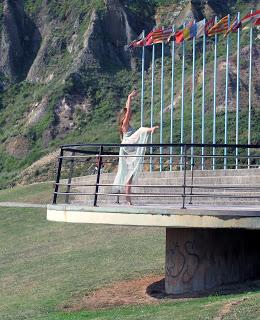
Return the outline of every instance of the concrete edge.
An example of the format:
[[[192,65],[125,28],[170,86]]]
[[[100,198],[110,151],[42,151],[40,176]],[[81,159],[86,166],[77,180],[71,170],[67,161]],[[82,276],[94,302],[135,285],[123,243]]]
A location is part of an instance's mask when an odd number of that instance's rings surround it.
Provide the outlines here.
[[[136,226],[164,227],[181,228],[233,228],[256,229],[260,229],[260,221],[259,217],[247,217],[243,216],[239,217],[228,216],[198,215],[189,213],[178,215],[180,214],[165,214],[135,213],[117,212],[86,210],[73,210],[65,207],[61,208],[53,208],[53,206],[48,206],[47,211],[47,220],[59,222],[77,223],[100,224]]]
[[[162,215],[186,215],[211,216],[234,217],[239,218],[243,216],[248,217],[260,217],[260,207],[214,207],[204,206],[206,207],[198,206],[189,206],[185,209],[178,207],[147,206],[125,206],[121,205],[107,206],[96,207],[92,206],[76,204],[58,204],[54,205],[52,204],[48,204],[47,207],[48,210],[69,211],[83,211],[101,213],[139,214]]]

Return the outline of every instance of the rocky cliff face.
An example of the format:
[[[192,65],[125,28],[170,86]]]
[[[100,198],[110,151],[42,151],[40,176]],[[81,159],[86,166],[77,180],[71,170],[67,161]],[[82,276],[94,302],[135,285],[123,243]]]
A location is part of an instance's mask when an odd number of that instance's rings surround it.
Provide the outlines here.
[[[150,17],[144,20],[142,16],[134,15],[120,0],[106,0],[101,11],[94,8],[86,13],[78,13],[76,9],[71,11],[65,20],[58,17],[52,17],[50,13],[50,1],[44,0],[34,14],[30,18],[24,11],[24,0],[4,0],[2,36],[0,50],[0,71],[9,79],[16,82],[26,78],[30,82],[50,82],[61,67],[55,61],[55,57],[67,55],[71,63],[66,74],[88,68],[88,66],[97,63],[102,69],[111,64],[116,64],[119,68],[129,67],[133,69],[136,67],[134,55],[123,49],[125,44],[129,42],[144,28],[149,29],[154,25],[152,8],[148,6]]]
[[[41,39],[40,35],[34,23],[24,12],[24,4],[23,0],[18,1],[12,0],[5,0],[3,6],[2,32],[0,48],[0,70],[6,77],[15,82],[22,80],[27,73],[30,66],[36,55]]]
[[[0,21],[1,25],[0,50],[0,168],[4,173],[4,178],[0,175],[0,188],[2,179],[13,180],[12,169],[19,171],[45,154],[52,151],[62,142],[106,141],[115,141],[117,136],[116,115],[122,105],[129,90],[136,84],[140,85],[140,50],[125,50],[125,45],[139,35],[143,29],[148,32],[156,25],[180,25],[186,20],[209,18],[215,15],[222,16],[237,9],[249,10],[240,0],[174,0],[170,1],[160,0],[93,0],[89,1],[69,0],[1,0],[0,5]],[[243,97],[248,89],[248,75],[246,66],[241,65],[241,104],[245,102]],[[229,98],[231,102],[235,100],[234,82],[237,70],[230,68]],[[220,81],[225,75],[225,58],[222,51],[219,61],[218,77]],[[257,77],[258,72],[253,75],[253,100],[259,99],[259,87]],[[223,101],[222,88],[218,87],[219,100],[218,111],[222,111]],[[241,49],[241,60],[248,57],[248,47]],[[151,78],[148,58],[145,79],[149,82]],[[250,6],[253,10],[260,1],[250,0]],[[259,56],[259,47],[254,46],[254,56]],[[175,101],[181,97],[177,84]],[[235,64],[235,56],[233,51],[229,60]],[[196,76],[200,77],[201,71],[198,67]],[[187,89],[192,80],[187,77]],[[209,75],[208,83],[212,83],[212,75]],[[255,70],[259,69],[259,63],[254,65]],[[170,56],[169,46],[165,53]],[[170,70],[166,70],[165,75],[170,75]],[[176,47],[176,57],[180,52]],[[23,161],[16,163],[16,158]],[[149,58],[149,50],[145,51]],[[207,64],[213,63],[207,59]],[[198,43],[197,50],[201,49]]]

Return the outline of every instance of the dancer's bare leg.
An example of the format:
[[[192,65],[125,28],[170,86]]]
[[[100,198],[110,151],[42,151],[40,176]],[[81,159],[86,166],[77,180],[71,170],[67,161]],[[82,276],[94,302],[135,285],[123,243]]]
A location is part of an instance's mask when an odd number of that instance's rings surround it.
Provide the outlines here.
[[[126,196],[126,200],[129,205],[132,205],[131,198],[131,197],[127,195],[131,194],[132,180],[132,176],[127,183],[125,189]]]

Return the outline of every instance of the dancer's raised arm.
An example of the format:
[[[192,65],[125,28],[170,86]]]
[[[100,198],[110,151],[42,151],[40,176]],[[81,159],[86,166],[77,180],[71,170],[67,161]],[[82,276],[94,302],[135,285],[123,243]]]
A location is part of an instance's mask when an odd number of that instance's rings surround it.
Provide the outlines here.
[[[127,131],[128,127],[129,127],[129,123],[132,113],[131,106],[131,102],[132,98],[133,98],[137,95],[137,91],[135,90],[133,90],[128,96],[125,107],[126,111],[123,121],[122,126],[122,130],[123,132]]]

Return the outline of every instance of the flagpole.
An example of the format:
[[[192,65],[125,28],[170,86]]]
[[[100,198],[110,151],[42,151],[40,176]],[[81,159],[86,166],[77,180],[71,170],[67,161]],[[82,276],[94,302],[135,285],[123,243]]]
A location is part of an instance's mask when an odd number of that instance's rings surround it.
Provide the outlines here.
[[[151,111],[150,126],[153,127],[153,123],[154,103],[154,71],[155,53],[155,46],[153,43],[152,48],[152,71],[151,88]],[[150,172],[154,171],[153,170],[153,157],[150,157]],[[151,134],[150,138],[150,142],[152,145],[153,141],[153,134]],[[150,154],[154,153],[153,152],[153,148],[151,146],[150,148]]]
[[[213,144],[217,143],[216,142],[216,93],[217,75],[217,47],[218,37],[216,33],[215,35],[214,54],[214,77],[213,92]],[[213,147],[213,152],[212,165],[212,169],[215,170],[215,147]],[[215,17],[215,25],[217,22],[217,17]]]
[[[170,142],[172,145],[173,141],[173,125],[174,107],[174,80],[175,64],[174,66],[175,58],[175,42],[173,39],[172,44],[172,69],[171,88],[171,105],[170,124]],[[170,171],[172,171],[173,159],[171,155],[170,160]],[[170,153],[172,156],[173,152],[173,148],[171,145],[170,149]],[[173,33],[175,29],[173,25],[172,31]]]
[[[193,38],[193,55],[192,74],[192,97],[191,116],[191,123],[192,121],[191,130],[191,144],[195,143],[194,142],[194,107],[195,89],[195,66],[196,52],[196,48],[195,35]],[[191,169],[192,171],[194,156],[194,148],[192,145],[191,150]],[[196,23],[195,20],[194,23]]]
[[[250,34],[249,53],[249,89],[248,87],[249,92],[249,96],[248,113],[248,145],[251,144],[251,107],[252,99],[251,95],[252,91],[252,52],[253,34],[253,29],[251,24],[250,30]],[[250,149],[249,147],[247,151],[248,157],[248,170],[250,167],[251,162],[250,159]],[[251,9],[251,15],[253,11]]]
[[[224,138],[224,144],[227,144],[227,135],[228,117],[228,83],[229,59],[229,40],[230,36],[228,33],[227,37],[226,56],[226,79],[225,98],[225,119]],[[227,149],[228,148],[224,147],[224,169],[227,169],[227,157],[226,159],[227,153]],[[230,22],[230,16],[228,13],[228,28],[229,30]]]
[[[184,88],[185,70],[185,41],[183,41],[182,44],[182,85],[181,102],[181,144],[183,144],[183,140],[184,124]],[[183,150],[183,146],[181,146],[181,154],[180,165],[180,169],[182,172],[183,162],[183,156],[182,158]],[[183,24],[183,28],[185,28],[185,24]]]
[[[203,56],[202,60],[203,64],[202,69],[202,112],[201,110],[202,116],[202,120],[201,127],[202,125],[201,134],[201,143],[204,144],[205,140],[204,141],[205,122],[205,73],[206,55],[206,39],[205,28],[204,26],[203,43]],[[201,154],[202,154],[201,161],[201,169],[204,170],[204,147],[202,147]],[[206,26],[206,21],[204,18],[204,20]]]
[[[145,46],[143,46],[142,49],[142,73],[141,94],[141,127],[145,126],[144,125],[144,71],[145,55]],[[145,35],[145,32],[143,29],[143,33],[142,35],[144,40]]]
[[[163,120],[164,102],[164,42],[162,42],[161,47],[161,103],[160,122],[160,144],[164,143],[163,142]],[[160,172],[162,171],[163,167],[163,162],[162,164],[163,159],[161,155],[160,157]],[[160,146],[160,155],[162,154],[163,150],[162,146],[161,148]]]
[[[238,144],[239,140],[239,107],[240,99],[239,101],[240,95],[239,97],[240,91],[239,93],[240,81],[240,28],[238,28],[237,33],[237,73],[236,94],[236,144]],[[235,151],[236,155],[236,169],[238,169],[238,150],[237,146]],[[239,23],[240,19],[240,12],[238,12],[237,15],[237,23]]]

